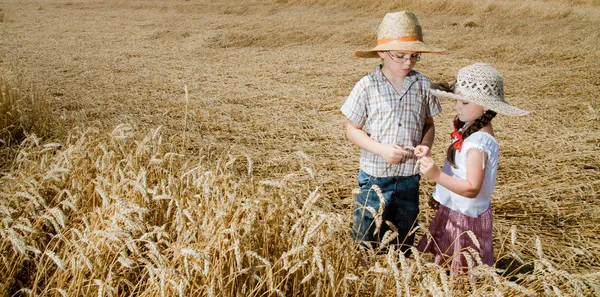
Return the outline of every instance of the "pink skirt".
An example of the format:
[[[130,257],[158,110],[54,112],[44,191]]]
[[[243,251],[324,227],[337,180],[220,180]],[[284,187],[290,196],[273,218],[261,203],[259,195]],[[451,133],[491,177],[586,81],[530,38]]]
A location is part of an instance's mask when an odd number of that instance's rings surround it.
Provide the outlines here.
[[[427,252],[435,254],[435,263],[446,267],[450,266],[453,274],[457,274],[465,270],[470,266],[475,266],[482,263],[493,267],[494,261],[492,235],[492,213],[490,207],[476,218],[469,217],[459,212],[440,204],[438,210],[429,227],[429,233],[422,237],[419,242],[417,248],[421,252]],[[474,243],[467,231],[472,231],[472,235],[474,235],[479,244],[479,248]]]

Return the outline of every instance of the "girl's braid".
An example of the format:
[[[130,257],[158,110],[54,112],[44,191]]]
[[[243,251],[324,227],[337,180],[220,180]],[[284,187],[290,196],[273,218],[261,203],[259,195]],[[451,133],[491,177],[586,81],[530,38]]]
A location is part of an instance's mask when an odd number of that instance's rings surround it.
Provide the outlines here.
[[[496,112],[491,110],[487,110],[482,116],[474,121],[466,130],[462,132],[463,134],[463,140],[470,136],[472,134],[478,131],[487,124],[496,116]],[[447,159],[450,164],[454,167],[456,167],[455,160],[455,155],[456,149],[451,144],[447,150]],[[460,121],[457,116],[455,117],[454,124],[456,129],[460,129],[465,123]]]

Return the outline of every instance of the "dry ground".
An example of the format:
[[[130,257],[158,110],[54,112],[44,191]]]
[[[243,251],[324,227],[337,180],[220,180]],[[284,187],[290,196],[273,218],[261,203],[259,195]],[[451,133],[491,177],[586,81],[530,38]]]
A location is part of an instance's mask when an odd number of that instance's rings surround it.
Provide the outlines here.
[[[536,258],[536,237],[540,238],[545,256],[557,269],[597,280],[600,266],[600,208],[596,197],[600,190],[600,29],[600,3],[596,1],[471,1],[247,1],[241,4],[237,1],[6,1],[0,2],[0,67],[3,77],[19,77],[26,89],[32,87],[45,93],[58,126],[52,139],[62,142],[71,127],[96,128],[102,138],[124,123],[139,138],[161,126],[164,146],[187,157],[200,159],[215,168],[217,161],[232,161],[232,178],[248,178],[266,184],[282,183],[296,190],[295,198],[302,199],[319,186],[318,210],[337,214],[349,225],[348,199],[358,165],[358,151],[344,136],[344,119],[338,110],[356,81],[377,65],[378,61],[353,58],[354,50],[373,46],[377,27],[385,11],[410,9],[419,16],[427,42],[449,50],[443,55],[425,55],[416,68],[434,80],[450,81],[459,68],[478,61],[490,62],[504,74],[508,100],[533,113],[525,118],[512,119],[499,117],[493,121],[501,147],[501,167],[493,200],[497,251],[502,256],[513,225],[517,228],[523,258]],[[451,105],[445,101],[443,115],[437,117],[435,159],[442,161],[452,116]],[[429,221],[433,213],[424,206],[421,222]],[[423,181],[423,196],[431,192],[433,183]],[[532,290],[546,290],[540,285]]]

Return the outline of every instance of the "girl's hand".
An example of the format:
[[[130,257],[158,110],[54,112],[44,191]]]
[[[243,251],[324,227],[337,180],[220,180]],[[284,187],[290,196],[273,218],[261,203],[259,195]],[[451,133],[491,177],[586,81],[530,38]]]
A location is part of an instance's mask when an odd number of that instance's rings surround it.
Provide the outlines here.
[[[441,171],[440,170],[431,157],[425,156],[419,159],[417,163],[419,164],[420,172],[424,175],[431,179],[432,179],[437,182],[437,180],[439,177]]]
[[[430,148],[427,146],[423,145],[419,145],[415,147],[414,155],[415,157],[420,158],[426,156],[430,157]]]
[[[439,207],[440,203],[432,197],[430,197],[428,201],[428,203],[429,207],[435,210],[437,210]]]

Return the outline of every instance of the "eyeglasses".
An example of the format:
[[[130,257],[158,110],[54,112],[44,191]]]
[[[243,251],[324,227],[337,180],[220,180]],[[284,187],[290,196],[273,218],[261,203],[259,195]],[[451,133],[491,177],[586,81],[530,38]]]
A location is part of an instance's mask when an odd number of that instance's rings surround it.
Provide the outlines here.
[[[386,52],[392,61],[396,63],[404,63],[409,61],[412,63],[416,62],[420,60],[420,55],[419,53],[411,54],[405,54],[405,56],[403,57],[401,57],[393,55],[388,51],[386,51]],[[410,55],[409,57],[405,57],[406,55]]]

